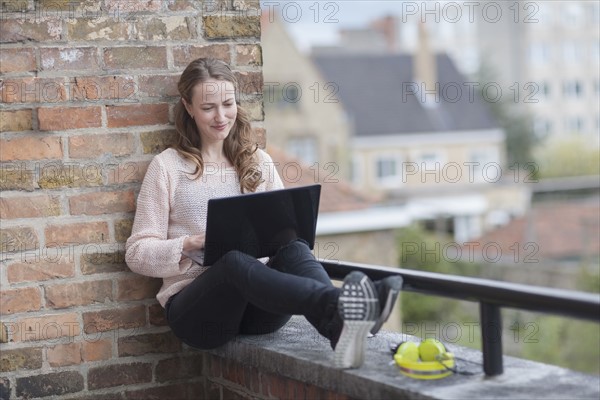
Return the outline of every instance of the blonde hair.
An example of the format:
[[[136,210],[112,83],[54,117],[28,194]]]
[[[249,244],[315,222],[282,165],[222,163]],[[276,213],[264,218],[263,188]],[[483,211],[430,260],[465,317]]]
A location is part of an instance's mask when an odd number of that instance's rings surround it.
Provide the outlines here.
[[[183,72],[178,83],[178,90],[181,98],[175,107],[175,125],[178,133],[176,142],[173,146],[181,155],[195,164],[196,168],[193,174],[193,179],[199,178],[204,170],[204,163],[201,152],[202,146],[201,138],[195,122],[187,112],[183,102],[192,103],[193,91],[196,85],[211,79],[232,82],[237,95],[238,85],[237,80],[228,64],[220,60],[209,58],[200,58],[191,62]],[[238,103],[236,119],[230,132],[223,144],[225,156],[233,164],[240,182],[241,193],[254,192],[262,180],[262,174],[256,161],[256,153],[258,146],[254,140],[249,117],[247,113]]]

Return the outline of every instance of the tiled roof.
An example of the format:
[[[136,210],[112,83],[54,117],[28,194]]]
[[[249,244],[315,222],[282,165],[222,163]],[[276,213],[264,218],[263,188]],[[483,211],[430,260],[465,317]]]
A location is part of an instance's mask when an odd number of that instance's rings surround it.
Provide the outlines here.
[[[267,151],[271,156],[276,164],[276,168],[286,187],[293,187],[309,185],[319,183],[322,185],[319,212],[334,212],[358,210],[365,209],[371,206],[375,203],[375,199],[359,192],[342,179],[331,169],[318,165],[311,167],[307,166],[300,161],[277,147],[269,146]]]
[[[600,255],[600,206],[597,199],[595,201],[577,202],[544,203],[533,207],[528,215],[514,220],[507,225],[486,234],[482,237],[472,241],[477,243],[474,249],[482,249],[487,245],[491,249],[488,258],[493,258],[491,246],[501,249],[503,255],[514,258],[520,262],[542,262],[549,259],[559,260],[574,259]],[[476,250],[475,254],[480,254],[480,250]]]
[[[334,83],[337,90],[336,96],[340,99],[354,124],[357,136],[363,136],[495,129],[499,127],[488,110],[485,102],[481,97],[474,95],[479,87],[460,74],[451,59],[445,54],[436,55],[439,88],[442,94],[436,107],[428,107],[423,104],[420,93],[416,95],[410,94],[416,90],[413,69],[413,56],[408,54],[392,55],[353,54],[338,53],[324,54],[319,53],[313,56],[313,60],[326,80]]]

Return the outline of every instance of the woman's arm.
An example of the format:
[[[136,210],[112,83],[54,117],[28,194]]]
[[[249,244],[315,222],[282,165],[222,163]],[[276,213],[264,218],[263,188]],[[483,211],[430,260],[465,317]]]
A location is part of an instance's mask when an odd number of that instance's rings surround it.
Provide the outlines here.
[[[180,263],[182,258],[181,254],[188,235],[168,240],[169,214],[171,206],[171,199],[170,184],[166,169],[159,157],[155,157],[148,168],[138,196],[136,212],[131,235],[126,242],[125,260],[131,270],[142,275],[164,278],[180,275],[191,266],[191,262]]]

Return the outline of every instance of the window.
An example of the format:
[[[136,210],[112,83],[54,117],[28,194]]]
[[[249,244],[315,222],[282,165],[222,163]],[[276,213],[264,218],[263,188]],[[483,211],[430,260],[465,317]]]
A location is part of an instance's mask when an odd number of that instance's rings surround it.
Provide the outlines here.
[[[538,84],[541,95],[545,98],[548,99],[551,97],[551,87],[549,82],[548,81],[544,81]]]
[[[581,44],[573,41],[567,41],[562,44],[564,62],[571,64],[577,64],[583,61],[583,54],[584,52]]]
[[[357,156],[354,156],[351,162],[350,179],[353,184],[359,187],[363,182],[364,177],[363,176],[363,159]]]
[[[578,116],[570,116],[565,119],[565,127],[566,133],[579,133],[583,132],[584,128],[584,121],[582,117]]]
[[[316,138],[313,136],[304,136],[300,137],[295,137],[288,140],[286,147],[287,152],[293,155],[308,165],[312,165],[318,161],[318,146]]]
[[[565,2],[562,7],[561,13],[562,15],[562,22],[565,27],[572,28],[576,28],[583,23],[583,10],[581,5],[568,2]]]
[[[563,83],[563,93],[565,97],[572,98],[582,98],[583,96],[583,87],[582,83],[578,80],[570,80],[572,81],[567,81]]]
[[[531,43],[529,50],[529,55],[531,63],[538,65],[543,65],[550,62],[551,54],[550,48],[548,44],[544,43]]]
[[[539,117],[534,120],[534,132],[537,137],[542,138],[552,133],[552,121],[549,120],[545,118]]]
[[[430,170],[439,169],[445,161],[443,156],[441,152],[437,151],[437,152],[430,151],[428,152],[424,152],[420,154],[417,158],[417,162],[422,170]]]
[[[497,149],[489,148],[480,148],[482,149],[473,150],[470,154],[469,159],[470,163],[466,164],[469,168],[465,171],[469,173],[467,176],[469,183],[493,183],[498,181],[501,177],[501,169],[499,153]]]
[[[379,184],[386,187],[398,187],[401,182],[401,162],[400,157],[393,155],[382,155],[377,157],[375,165],[376,171],[376,179]]]
[[[538,10],[537,14],[532,17],[533,18],[539,19],[540,23],[534,24],[533,25],[538,28],[546,28],[551,26],[554,22],[554,13],[553,15],[554,9],[550,5],[544,2],[537,2]]]

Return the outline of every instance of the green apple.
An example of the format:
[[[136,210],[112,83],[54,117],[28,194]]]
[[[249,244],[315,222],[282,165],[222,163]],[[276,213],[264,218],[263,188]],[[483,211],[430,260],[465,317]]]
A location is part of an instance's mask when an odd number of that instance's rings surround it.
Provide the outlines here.
[[[403,342],[399,347],[396,353],[396,355],[400,356],[404,359],[409,361],[418,362],[419,360],[419,345],[414,342]]]
[[[431,338],[423,340],[419,346],[419,356],[422,361],[436,361],[440,355],[441,355],[447,351],[444,346],[439,340]]]

